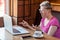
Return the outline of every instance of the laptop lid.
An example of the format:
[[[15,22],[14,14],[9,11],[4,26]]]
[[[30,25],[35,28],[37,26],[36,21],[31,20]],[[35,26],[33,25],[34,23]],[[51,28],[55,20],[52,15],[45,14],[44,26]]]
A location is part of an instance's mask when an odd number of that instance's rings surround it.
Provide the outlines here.
[[[13,30],[12,19],[9,15],[4,15],[4,25],[5,29],[14,35],[18,34],[22,34],[29,33],[27,30],[19,26],[14,26],[14,29],[17,29],[15,30]],[[14,31],[15,31],[15,32],[14,33]]]
[[[12,33],[13,33],[12,22],[12,18],[8,15],[5,14],[4,17],[4,25],[5,29]]]

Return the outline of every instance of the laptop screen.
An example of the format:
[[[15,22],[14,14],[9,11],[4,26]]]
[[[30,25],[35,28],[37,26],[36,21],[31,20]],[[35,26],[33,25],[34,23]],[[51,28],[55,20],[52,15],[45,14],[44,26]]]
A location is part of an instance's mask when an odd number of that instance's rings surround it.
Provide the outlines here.
[[[12,18],[8,15],[5,14],[4,17],[4,25],[5,29],[12,33],[13,32],[12,29],[13,31],[12,26]]]

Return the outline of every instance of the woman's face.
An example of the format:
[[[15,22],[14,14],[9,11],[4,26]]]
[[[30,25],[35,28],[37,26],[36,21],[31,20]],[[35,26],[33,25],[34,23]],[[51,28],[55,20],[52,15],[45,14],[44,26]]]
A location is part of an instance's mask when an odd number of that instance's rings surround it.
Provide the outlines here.
[[[45,18],[46,16],[47,18],[47,10],[45,6],[41,6],[39,10],[41,14],[41,16]]]

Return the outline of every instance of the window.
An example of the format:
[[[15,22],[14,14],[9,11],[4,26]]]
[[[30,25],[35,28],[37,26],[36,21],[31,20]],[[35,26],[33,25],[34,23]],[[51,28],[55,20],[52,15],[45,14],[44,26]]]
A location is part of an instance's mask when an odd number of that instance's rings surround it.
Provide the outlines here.
[[[3,15],[5,12],[5,0],[0,0],[0,16],[4,16]]]

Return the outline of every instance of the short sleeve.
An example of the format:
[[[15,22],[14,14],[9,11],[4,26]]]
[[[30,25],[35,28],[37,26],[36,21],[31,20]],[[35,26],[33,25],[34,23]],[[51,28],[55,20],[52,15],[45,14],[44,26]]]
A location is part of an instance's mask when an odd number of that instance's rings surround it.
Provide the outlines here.
[[[52,19],[51,26],[55,26],[59,27],[59,21],[56,19],[54,19],[53,21]]]

